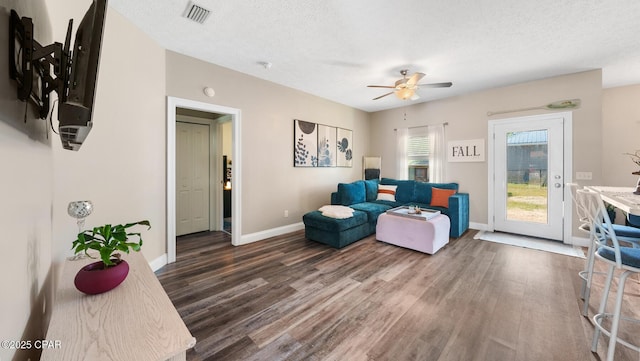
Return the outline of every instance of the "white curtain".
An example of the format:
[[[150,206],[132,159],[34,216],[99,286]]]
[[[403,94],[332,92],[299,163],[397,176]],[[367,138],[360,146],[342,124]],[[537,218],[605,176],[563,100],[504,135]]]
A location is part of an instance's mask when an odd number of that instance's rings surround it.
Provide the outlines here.
[[[444,124],[428,126],[429,150],[429,178],[430,182],[445,182],[444,165],[446,150],[445,143]]]
[[[396,131],[396,178],[402,180],[408,179],[408,173],[407,150],[409,128],[398,128]]]

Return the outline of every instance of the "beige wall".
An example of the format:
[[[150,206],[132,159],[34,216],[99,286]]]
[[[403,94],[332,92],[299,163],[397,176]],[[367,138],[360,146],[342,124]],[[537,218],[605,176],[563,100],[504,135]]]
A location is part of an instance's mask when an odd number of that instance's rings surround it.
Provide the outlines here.
[[[46,122],[34,115],[32,105],[27,109],[25,122],[25,103],[17,101],[17,84],[8,77],[8,61],[5,50],[0,60],[0,221],[2,232],[0,239],[3,255],[0,265],[0,282],[3,288],[0,305],[0,340],[23,340],[43,338],[46,330],[45,324],[52,292],[51,269],[52,185],[53,181],[51,139]],[[46,44],[52,41],[51,29],[47,7],[41,2],[17,1],[0,1],[0,37],[3,46],[7,46],[10,9],[15,9],[19,15],[34,18],[34,36],[40,42]],[[9,349],[0,348],[0,360],[37,358],[39,354],[36,350],[15,352]]]
[[[600,152],[602,148],[601,127],[601,108],[602,100],[601,71],[597,70],[482,91],[471,94],[384,111],[372,113],[372,150],[378,149],[378,155],[383,156],[383,176],[395,177],[395,167],[394,128],[449,122],[445,132],[446,140],[462,140],[483,138],[488,147],[487,133],[489,120],[544,113],[544,110],[513,113],[498,116],[488,117],[486,112],[523,108],[547,104],[558,100],[578,98],[582,99],[582,107],[574,111],[573,120],[574,157],[573,161],[574,171],[593,171],[593,184],[602,183],[601,162]],[[459,182],[461,191],[470,193],[470,221],[481,224],[488,224],[488,205],[487,192],[488,186],[487,161],[480,163],[445,163],[447,181]],[[403,119],[406,110],[406,121]]]
[[[633,163],[629,157],[622,153],[633,153],[640,148],[640,85],[629,86],[605,89],[603,93],[603,104],[602,108],[603,116],[602,139],[603,137],[602,161],[603,175],[602,184],[614,186],[622,186],[631,187],[637,184],[638,176],[630,173],[640,170],[640,166]]]
[[[337,183],[361,179],[362,157],[369,151],[369,114],[352,108],[189,57],[167,51],[167,95],[241,109],[242,175],[242,234],[246,235],[300,222],[303,214],[330,202],[330,192],[335,191]],[[293,119],[301,119],[312,122],[352,129],[354,137],[354,160],[352,168],[293,168]],[[206,85],[215,89],[216,95],[211,99],[201,92]],[[284,218],[284,210],[289,210],[289,218]]]
[[[94,203],[94,212],[86,220],[85,228],[109,223],[114,224],[131,222],[148,219],[153,229],[143,232],[144,243],[142,251],[149,262],[166,253],[165,209],[165,107],[164,50],[110,7],[106,21],[93,117],[94,123],[93,129],[78,152],[63,151],[58,139],[54,139],[54,218],[53,231],[55,235],[54,259],[57,263],[70,253],[71,243],[77,230],[76,222],[65,213],[69,201],[89,199]],[[57,38],[63,38],[64,26],[68,17],[80,19],[88,7],[87,0],[52,0],[58,10],[52,18]]]
[[[222,123],[220,127],[222,131],[222,154],[227,156],[227,161],[233,161],[232,154],[232,131],[231,122]]]

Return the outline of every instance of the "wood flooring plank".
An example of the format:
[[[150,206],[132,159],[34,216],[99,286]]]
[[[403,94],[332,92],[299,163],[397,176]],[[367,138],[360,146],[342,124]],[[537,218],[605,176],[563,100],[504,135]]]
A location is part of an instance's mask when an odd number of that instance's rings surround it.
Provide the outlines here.
[[[275,304],[288,298],[293,296],[296,291],[285,284],[281,284],[270,287],[263,293],[253,294],[246,294],[232,302],[221,304],[206,310],[208,312],[206,316],[194,321],[189,322],[189,328],[193,336],[200,340],[222,338],[233,337],[234,333],[238,333],[242,334],[244,329],[251,330],[251,326],[257,327],[262,320],[252,317],[264,310],[265,305]],[[213,338],[212,335],[218,335]]]
[[[404,316],[406,312],[413,308],[418,298],[413,291],[415,287],[415,278],[409,278],[396,283],[386,282],[379,290],[363,300],[357,310],[359,314],[354,319],[358,332],[338,345],[332,352],[327,355],[327,360],[340,359],[341,355],[347,355],[355,360],[360,359],[367,359],[369,351],[386,335],[396,322]]]
[[[235,287],[219,293],[215,293],[191,303],[179,309],[181,317],[186,320],[196,320],[204,315],[203,309],[211,308],[221,303],[230,302],[239,297],[247,293],[269,284],[264,279],[260,278],[256,278],[247,282],[240,284]]]
[[[311,302],[319,302],[319,300],[329,298],[335,293],[340,291],[340,285],[346,285],[357,283],[351,280],[344,280],[338,285],[326,292],[323,292],[324,286],[321,284],[313,284],[306,288],[297,292],[291,297],[266,306],[264,308],[234,324],[226,325],[218,332],[213,333],[199,342],[205,347],[210,349],[210,353],[214,353],[236,342],[243,337],[261,330],[263,331],[255,337],[261,336],[265,338],[272,337],[273,334],[280,332],[280,329],[274,328],[266,328],[271,325],[279,322],[283,317],[287,317],[291,318],[293,314],[301,314],[301,311],[307,310],[316,311],[308,307]],[[272,335],[266,332],[273,331]]]
[[[342,279],[335,283],[321,289],[322,290],[296,308],[291,310],[273,322],[260,328],[249,334],[249,336],[259,347],[263,347],[270,342],[278,338],[292,328],[312,317],[326,306],[334,303],[361,283],[351,279]]]
[[[377,241],[373,235],[339,250],[305,239],[303,230],[238,247],[231,246],[229,235],[217,232],[205,232],[191,236],[182,236],[177,244],[177,262],[155,272],[197,341],[195,348],[188,352],[187,359],[193,361],[216,360],[387,360],[392,361],[415,360],[441,361],[448,360],[598,360],[606,351],[606,340],[602,336],[597,357],[589,351],[593,327],[588,319],[579,315],[582,302],[578,299],[581,283],[577,275],[585,260],[472,239],[476,231],[469,231],[432,256]],[[640,314],[640,287],[636,279],[629,289],[624,307],[632,314]],[[638,360],[638,353],[618,346],[615,360]],[[595,281],[590,311],[597,309],[602,281]],[[640,339],[640,331],[624,325],[623,334]]]
[[[484,300],[479,299],[476,294],[479,284],[478,279],[486,272],[481,266],[495,255],[491,253],[482,254],[471,261],[460,257],[453,262],[453,266],[448,273],[443,272],[432,274],[430,281],[419,295],[418,302],[401,318],[381,341],[369,352],[372,358],[382,360],[405,359],[439,359],[451,351],[460,359],[465,359],[468,347],[473,347],[473,339],[465,338],[462,343],[460,338],[464,336],[463,331],[469,329],[472,335],[477,335],[478,322],[472,318],[483,314],[480,307],[484,305]],[[413,292],[419,292],[420,288],[412,286]],[[429,281],[420,279],[418,285]],[[444,320],[436,322],[432,321],[440,318]]]
[[[308,320],[291,329],[289,333],[303,345],[291,355],[290,359],[305,359],[305,356],[312,355],[314,359],[320,359],[327,356],[338,344],[360,332],[361,324],[352,321],[363,317],[368,311],[361,306],[372,295],[377,293],[387,282],[377,278],[369,278],[354,289],[345,297],[325,307],[317,312],[317,316]],[[353,303],[354,299],[362,301]]]
[[[303,345],[287,333],[285,333],[264,347],[258,350],[254,353],[246,356],[242,361],[256,361],[275,360],[273,361],[285,360],[298,349]]]
[[[214,353],[211,352],[211,350],[204,347],[200,347],[196,344],[195,348],[198,355],[202,355],[204,361],[216,361],[239,360],[244,360],[250,357],[259,350],[251,340],[246,336],[245,336],[232,343]]]

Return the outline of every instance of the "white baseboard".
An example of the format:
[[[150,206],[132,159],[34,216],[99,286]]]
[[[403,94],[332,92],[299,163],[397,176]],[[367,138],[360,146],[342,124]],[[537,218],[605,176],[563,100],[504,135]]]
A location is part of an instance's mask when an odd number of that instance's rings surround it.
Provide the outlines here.
[[[294,224],[283,226],[249,234],[243,235],[240,238],[240,243],[234,245],[237,246],[247,244],[273,237],[292,232],[304,229],[304,224],[301,222]]]
[[[153,260],[154,261],[149,262],[149,265],[154,273],[165,265],[167,264],[167,254],[165,253]]]
[[[476,223],[474,222],[470,222],[469,224],[469,228],[472,229],[482,231],[488,231],[489,229],[487,224]]]
[[[575,246],[589,247],[589,242],[590,242],[589,238],[581,237],[577,237],[573,236],[571,240],[571,244]]]
[[[241,240],[240,243],[235,245],[236,246],[252,243],[272,237],[304,229],[304,224],[301,222],[293,224],[279,227],[267,230],[245,235],[241,236]],[[149,262],[149,265],[154,272],[158,270],[164,266],[168,264],[168,258],[166,253]]]

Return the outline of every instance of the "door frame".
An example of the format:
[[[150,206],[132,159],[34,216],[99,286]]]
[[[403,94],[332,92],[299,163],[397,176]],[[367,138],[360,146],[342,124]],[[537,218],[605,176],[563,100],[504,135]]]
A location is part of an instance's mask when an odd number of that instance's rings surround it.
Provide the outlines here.
[[[232,157],[234,164],[232,171],[232,208],[233,230],[231,237],[231,245],[239,245],[241,236],[241,177],[241,110],[234,108],[186,99],[171,96],[167,96],[167,122],[166,155],[167,159],[166,166],[166,209],[167,259],[168,264],[176,261],[176,196],[175,192],[176,182],[176,108],[182,108],[229,115],[232,123]]]
[[[570,190],[564,185],[573,181],[573,136],[572,111],[516,117],[491,120],[488,123],[488,190],[487,194],[488,198],[488,231],[494,232],[495,228],[495,199],[494,195],[495,183],[495,154],[494,150],[495,142],[494,134],[496,125],[503,125],[513,123],[518,123],[550,119],[559,117],[563,118],[563,156],[564,160],[563,179],[563,243],[568,244],[573,244],[572,229],[573,219],[573,203],[571,200]]]

